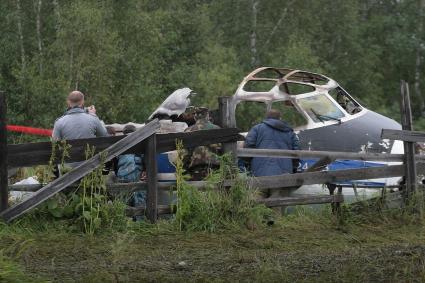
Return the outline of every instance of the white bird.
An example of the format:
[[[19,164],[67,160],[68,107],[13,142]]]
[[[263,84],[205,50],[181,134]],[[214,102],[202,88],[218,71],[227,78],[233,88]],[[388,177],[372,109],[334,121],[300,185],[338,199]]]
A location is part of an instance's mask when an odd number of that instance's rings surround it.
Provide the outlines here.
[[[160,106],[150,115],[149,120],[154,118],[156,116],[163,115],[167,115],[170,117],[174,115],[178,116],[185,112],[186,108],[190,105],[190,100],[189,96],[193,93],[191,89],[187,87],[178,89],[168,96]]]

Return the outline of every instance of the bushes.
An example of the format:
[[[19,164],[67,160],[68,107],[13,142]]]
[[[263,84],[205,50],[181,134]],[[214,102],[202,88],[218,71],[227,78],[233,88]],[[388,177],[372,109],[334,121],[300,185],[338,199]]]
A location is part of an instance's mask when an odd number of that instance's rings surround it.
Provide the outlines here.
[[[84,177],[75,191],[66,194],[60,193],[51,198],[34,210],[32,214],[28,215],[26,219],[31,223],[34,219],[38,222],[42,221],[59,220],[65,220],[69,227],[79,230],[91,235],[101,229],[123,230],[127,225],[128,219],[125,214],[126,202],[122,199],[110,199],[106,191],[105,176],[102,175],[103,166],[100,166]],[[43,174],[48,177],[42,179],[49,182],[54,174],[50,173],[53,169],[53,159],[55,155],[55,150],[53,150],[51,160],[48,167]],[[91,158],[95,153],[95,149],[87,147],[86,152],[86,159]],[[69,147],[62,145],[61,149],[64,155],[68,153]],[[65,169],[64,157],[62,156],[61,167]],[[53,143],[52,148],[56,148],[55,143]],[[104,159],[103,155],[100,159]]]
[[[181,142],[177,142],[178,156],[176,163],[177,189],[177,203],[176,222],[179,230],[198,231],[204,231],[213,232],[222,229],[234,226],[246,226],[249,228],[254,228],[262,224],[265,219],[271,216],[271,210],[262,205],[255,204],[256,190],[248,185],[246,176],[241,175],[235,167],[231,158],[229,155],[225,155],[220,158],[220,167],[217,171],[210,173],[207,179],[208,184],[206,190],[202,191],[189,185],[186,181],[188,177],[184,174],[183,163],[183,156],[184,152]],[[224,180],[230,180],[233,184],[227,188],[224,184]]]

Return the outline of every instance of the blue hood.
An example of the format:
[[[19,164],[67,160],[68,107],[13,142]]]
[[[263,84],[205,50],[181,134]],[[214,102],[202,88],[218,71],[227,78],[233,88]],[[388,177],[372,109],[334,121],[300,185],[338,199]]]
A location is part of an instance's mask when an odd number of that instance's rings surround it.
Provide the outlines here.
[[[289,132],[294,130],[285,122],[277,119],[266,118],[262,123],[266,124],[268,126],[280,131],[285,132]]]

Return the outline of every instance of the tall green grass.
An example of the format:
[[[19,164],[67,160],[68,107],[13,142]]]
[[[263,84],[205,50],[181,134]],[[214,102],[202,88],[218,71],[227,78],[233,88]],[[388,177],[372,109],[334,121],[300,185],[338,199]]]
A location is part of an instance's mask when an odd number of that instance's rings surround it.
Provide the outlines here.
[[[106,178],[102,173],[103,166],[99,166],[80,180],[78,189],[71,192],[63,193],[59,193],[45,202],[18,221],[22,224],[26,223],[34,227],[38,230],[43,230],[47,227],[52,227],[48,222],[56,222],[72,230],[80,231],[91,235],[102,230],[123,230],[127,227],[128,219],[125,214],[126,204],[126,200],[119,198],[111,199],[108,195],[106,189]],[[70,146],[65,143],[52,142],[52,155],[48,166],[43,168],[42,181],[47,182],[52,181],[55,161],[56,151],[61,149],[62,155],[60,161],[63,175],[70,169],[66,167],[65,161],[69,151]],[[86,152],[86,159],[93,157],[95,153],[95,147],[87,147]],[[101,158],[102,160],[106,157],[102,154]]]
[[[186,182],[188,177],[185,173],[183,166],[183,158],[185,153],[181,142],[177,142],[178,157],[176,162],[177,190],[177,210],[175,220],[180,231],[204,231],[213,232],[225,228],[246,226],[253,229],[264,224],[265,220],[271,216],[272,211],[264,206],[256,204],[255,201],[257,194],[256,190],[249,185],[246,176],[239,173],[230,155],[225,155],[220,158],[220,166],[218,170],[211,172],[207,178],[208,184],[204,192],[190,185]],[[230,181],[232,185],[229,188],[224,185],[225,180]]]

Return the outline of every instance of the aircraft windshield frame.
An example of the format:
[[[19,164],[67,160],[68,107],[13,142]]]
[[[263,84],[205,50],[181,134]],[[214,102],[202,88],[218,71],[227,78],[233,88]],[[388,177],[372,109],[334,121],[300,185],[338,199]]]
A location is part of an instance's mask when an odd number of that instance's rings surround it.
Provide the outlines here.
[[[318,123],[323,123],[327,121],[339,121],[346,116],[343,111],[336,105],[332,101],[325,93],[314,93],[316,94],[300,97],[296,97],[296,102],[300,108],[304,111],[313,122]]]
[[[239,85],[232,98],[232,103],[236,109],[237,105],[242,102],[248,101],[265,103],[270,110],[272,104],[279,101],[290,101],[307,122],[305,125],[296,127],[300,129],[313,128],[336,123],[340,123],[360,116],[366,113],[366,109],[346,92],[335,80],[320,74],[292,69],[268,67],[262,67],[253,71],[245,77]],[[337,99],[339,92],[345,99]],[[336,94],[331,91],[339,90]],[[258,86],[258,88],[252,87],[253,86]]]

